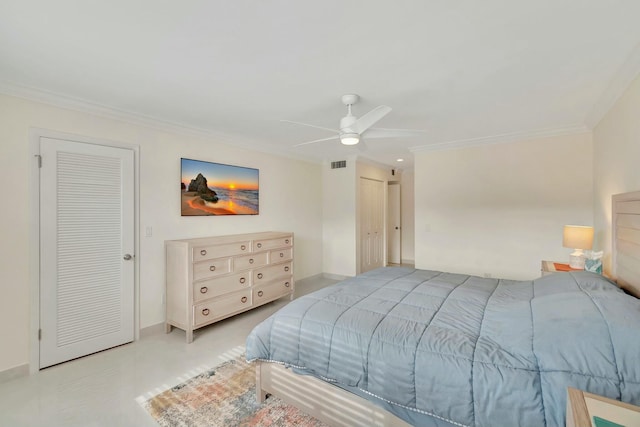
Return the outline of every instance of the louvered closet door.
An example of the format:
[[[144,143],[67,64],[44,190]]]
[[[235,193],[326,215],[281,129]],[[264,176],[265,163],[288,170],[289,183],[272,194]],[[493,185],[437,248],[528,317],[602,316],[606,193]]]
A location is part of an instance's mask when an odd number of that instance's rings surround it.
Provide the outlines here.
[[[46,138],[42,138],[40,144],[42,163],[40,172],[40,326],[42,334],[40,344],[40,368],[46,367],[132,341],[134,336],[134,259],[124,260],[126,254],[133,255],[134,241],[134,159],[132,150]]]

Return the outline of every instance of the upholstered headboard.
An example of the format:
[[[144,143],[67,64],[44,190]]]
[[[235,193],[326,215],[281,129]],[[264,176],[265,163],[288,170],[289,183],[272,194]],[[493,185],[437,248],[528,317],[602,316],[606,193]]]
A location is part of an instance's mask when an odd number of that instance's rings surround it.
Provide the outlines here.
[[[612,234],[613,238],[612,247],[612,274],[619,286],[640,299],[640,191],[629,193],[617,194],[612,197]]]

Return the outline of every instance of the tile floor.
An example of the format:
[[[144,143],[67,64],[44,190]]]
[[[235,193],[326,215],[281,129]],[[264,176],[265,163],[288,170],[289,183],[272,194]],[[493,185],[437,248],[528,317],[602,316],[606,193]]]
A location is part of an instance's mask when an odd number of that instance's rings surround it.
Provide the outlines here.
[[[165,383],[176,384],[176,378],[202,365],[217,366],[220,355],[244,343],[246,337],[253,327],[287,303],[289,299],[285,298],[196,331],[194,343],[185,344],[185,333],[175,328],[170,334],[158,333],[145,337],[138,341],[45,369],[33,375],[18,378],[0,384],[0,427],[48,426],[57,427],[81,426],[86,427],[100,426],[119,427],[157,427],[156,422],[135,402],[137,397]],[[327,278],[315,278],[297,282],[296,297],[337,282]]]

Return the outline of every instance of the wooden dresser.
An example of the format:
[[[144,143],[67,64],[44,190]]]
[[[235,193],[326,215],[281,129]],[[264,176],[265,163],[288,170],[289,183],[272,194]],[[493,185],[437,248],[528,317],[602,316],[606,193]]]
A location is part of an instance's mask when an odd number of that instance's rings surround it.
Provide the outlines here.
[[[285,296],[293,297],[294,286],[293,273],[293,234],[285,232],[263,232],[245,234],[165,241],[166,259],[166,332],[170,332],[173,326],[185,330],[187,343],[192,342],[194,330]]]

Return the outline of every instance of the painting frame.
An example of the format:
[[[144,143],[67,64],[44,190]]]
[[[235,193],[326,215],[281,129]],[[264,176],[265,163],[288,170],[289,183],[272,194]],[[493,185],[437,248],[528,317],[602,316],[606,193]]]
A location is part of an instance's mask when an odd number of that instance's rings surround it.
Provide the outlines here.
[[[180,162],[181,192],[181,217],[187,217],[200,216],[259,215],[259,169],[249,167],[181,157]]]

